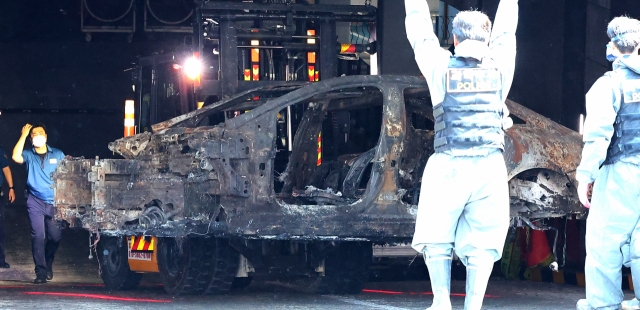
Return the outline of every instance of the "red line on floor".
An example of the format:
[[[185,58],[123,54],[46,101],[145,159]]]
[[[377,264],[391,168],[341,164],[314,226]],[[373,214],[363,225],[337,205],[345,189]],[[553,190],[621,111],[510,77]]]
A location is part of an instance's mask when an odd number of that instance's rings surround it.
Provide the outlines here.
[[[391,291],[385,290],[377,290],[363,289],[362,292],[369,293],[390,294],[393,295],[405,294],[402,292]]]
[[[402,292],[386,290],[379,290],[363,289],[362,292],[365,293],[373,293],[384,294],[397,295],[401,294],[420,295],[433,295],[433,293],[431,292]],[[463,293],[451,293],[450,296],[463,297],[467,295]],[[486,294],[484,298],[497,298],[500,296]]]
[[[46,295],[50,296],[71,297],[78,297],[94,299],[113,300],[120,301],[143,302],[168,303],[172,302],[169,300],[151,299],[139,298],[119,297],[107,295],[95,294],[68,293],[56,292],[23,292],[23,294],[30,295]]]

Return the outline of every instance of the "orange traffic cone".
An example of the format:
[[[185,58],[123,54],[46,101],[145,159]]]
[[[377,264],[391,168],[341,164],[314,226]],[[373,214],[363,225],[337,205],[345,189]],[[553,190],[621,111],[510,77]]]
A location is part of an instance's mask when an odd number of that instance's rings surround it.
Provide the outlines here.
[[[528,254],[527,261],[527,267],[542,266],[549,266],[555,259],[551,252],[545,232],[541,230],[531,230],[530,237],[530,250]]]

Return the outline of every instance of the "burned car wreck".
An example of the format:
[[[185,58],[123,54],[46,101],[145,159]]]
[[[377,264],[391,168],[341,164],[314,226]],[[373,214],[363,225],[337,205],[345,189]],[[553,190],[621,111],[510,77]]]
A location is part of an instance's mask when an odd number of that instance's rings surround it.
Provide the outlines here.
[[[125,159],[72,159],[63,161],[54,175],[56,216],[73,227],[86,229],[97,234],[103,281],[112,289],[132,288],[139,282],[139,272],[159,272],[165,288],[171,294],[223,293],[235,285],[246,285],[253,274],[292,275],[311,282],[307,287],[318,292],[342,293],[359,292],[366,278],[366,270],[372,254],[372,243],[408,242],[413,234],[422,173],[433,148],[433,111],[426,82],[416,77],[400,76],[349,76],[301,85],[286,84],[251,90],[153,126],[153,131],[113,141],[108,147]],[[582,143],[579,134],[509,100],[508,105],[515,123],[506,133],[504,156],[508,167],[512,218],[530,220],[584,213],[575,193],[574,171],[579,162]],[[142,259],[152,263],[142,267],[137,263]]]

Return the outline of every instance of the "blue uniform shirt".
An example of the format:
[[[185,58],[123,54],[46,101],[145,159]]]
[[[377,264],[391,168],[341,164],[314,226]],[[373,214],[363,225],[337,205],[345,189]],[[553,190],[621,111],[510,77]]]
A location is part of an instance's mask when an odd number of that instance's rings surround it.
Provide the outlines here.
[[[47,145],[47,153],[44,160],[42,160],[39,154],[37,154],[34,148],[23,150],[22,154],[27,172],[27,188],[30,194],[43,201],[53,205],[54,193],[51,187],[52,183],[51,174],[55,171],[57,166],[64,157],[65,156],[63,152]]]
[[[9,166],[9,162],[7,156],[7,155],[1,147],[0,149],[0,170],[5,168]],[[3,172],[0,172],[0,186],[2,186],[5,180]]]

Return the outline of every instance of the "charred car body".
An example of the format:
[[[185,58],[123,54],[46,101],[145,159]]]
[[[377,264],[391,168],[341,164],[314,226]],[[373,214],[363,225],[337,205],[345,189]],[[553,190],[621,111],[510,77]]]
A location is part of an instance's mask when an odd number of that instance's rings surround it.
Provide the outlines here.
[[[117,140],[108,147],[126,159],[75,159],[62,161],[55,175],[55,201],[58,219],[68,222],[70,226],[99,232],[102,276],[108,287],[117,289],[134,287],[140,274],[132,271],[160,272],[166,290],[171,293],[223,293],[235,285],[247,284],[252,274],[293,275],[312,282],[308,287],[320,292],[344,293],[358,292],[365,281],[374,243],[410,242],[414,228],[421,178],[427,159],[433,152],[433,113],[426,82],[416,77],[394,76],[349,76],[301,85],[286,84],[251,90],[153,126],[153,131]],[[574,171],[580,159],[581,139],[579,134],[509,100],[508,105],[516,124],[506,132],[504,156],[508,167],[512,219],[530,220],[584,213],[574,192]],[[138,267],[136,259],[152,261],[151,267]],[[282,115],[290,115],[296,122],[283,124]],[[235,111],[237,117],[224,119],[229,111]],[[280,137],[292,136],[290,144]]]

